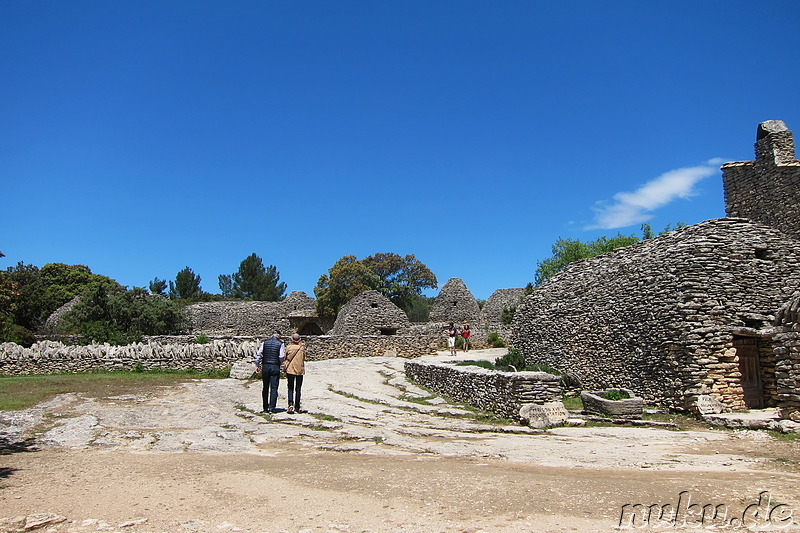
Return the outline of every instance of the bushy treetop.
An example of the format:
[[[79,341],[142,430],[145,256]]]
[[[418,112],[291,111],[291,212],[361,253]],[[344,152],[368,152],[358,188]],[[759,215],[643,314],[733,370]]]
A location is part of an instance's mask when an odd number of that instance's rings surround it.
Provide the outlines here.
[[[323,274],[319,279],[314,291],[317,301],[317,311],[320,316],[335,316],[341,308],[351,299],[366,290],[378,290],[398,306],[405,310],[418,304],[418,298],[423,288],[436,288],[438,284],[436,277],[430,270],[412,254],[402,256],[392,253],[378,253],[359,261],[354,255],[343,256],[329,269],[328,274]]]

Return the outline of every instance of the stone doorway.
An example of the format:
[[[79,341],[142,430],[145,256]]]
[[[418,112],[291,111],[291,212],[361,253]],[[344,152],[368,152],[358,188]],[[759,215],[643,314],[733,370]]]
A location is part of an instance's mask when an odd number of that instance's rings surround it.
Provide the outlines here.
[[[323,331],[321,327],[317,324],[313,322],[308,322],[301,327],[297,332],[301,335],[323,335]]]
[[[734,336],[733,341],[733,346],[736,350],[739,361],[739,370],[741,374],[741,384],[743,391],[743,398],[746,408],[751,409],[765,408],[764,390],[762,381],[758,339],[754,337]]]

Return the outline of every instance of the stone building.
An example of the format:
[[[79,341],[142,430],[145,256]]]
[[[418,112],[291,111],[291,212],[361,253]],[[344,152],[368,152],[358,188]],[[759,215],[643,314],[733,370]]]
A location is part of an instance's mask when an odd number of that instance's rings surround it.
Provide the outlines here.
[[[481,311],[481,322],[490,325],[498,325],[502,324],[502,315],[505,310],[512,310],[518,307],[525,295],[525,288],[511,288],[509,289],[498,289],[494,291],[484,305]]]
[[[800,423],[800,370],[800,318],[800,293],[791,298],[779,311],[776,318],[776,327],[773,339],[775,362],[775,370],[777,389],[777,400],[783,417]]]
[[[636,391],[649,401],[677,409],[694,409],[698,395],[709,394],[733,410],[771,406],[797,410],[797,353],[790,337],[780,337],[779,330],[793,330],[796,316],[785,312],[778,329],[774,327],[775,314],[800,291],[800,251],[797,191],[800,180],[800,165],[787,153],[791,132],[772,122],[759,125],[755,162],[729,163],[723,166],[728,218],[711,220],[570,265],[526,297],[516,313],[512,327],[512,342],[531,363],[544,363],[577,376],[586,388],[622,387]],[[794,203],[783,202],[783,193],[764,189],[789,189],[794,185]]]
[[[755,145],[756,161],[726,163],[722,168],[725,191],[726,215],[733,217],[743,217],[766,224],[800,240],[800,163],[795,158],[795,148],[793,136],[782,121],[773,120],[761,123],[757,131],[757,141]]]
[[[411,324],[405,312],[376,290],[372,290],[363,292],[349,301],[339,312],[330,334],[335,335],[403,335],[408,334]]]
[[[191,330],[196,334],[201,333],[211,336],[258,336],[267,334],[276,329],[286,333],[310,329],[309,324],[314,324],[321,334],[324,325],[316,317],[315,300],[301,291],[293,291],[284,300],[276,302],[256,301],[203,302],[186,306]]]
[[[430,322],[439,323],[474,324],[480,322],[480,309],[475,298],[460,278],[451,278],[441,289],[431,308],[429,316]]]

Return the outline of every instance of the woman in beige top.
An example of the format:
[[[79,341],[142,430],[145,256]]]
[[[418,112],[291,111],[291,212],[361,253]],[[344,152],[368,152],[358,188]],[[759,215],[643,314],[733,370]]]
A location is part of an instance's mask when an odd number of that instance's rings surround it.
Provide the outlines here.
[[[288,385],[288,414],[292,414],[296,412],[300,413],[301,388],[302,388],[304,373],[304,362],[306,351],[305,346],[300,343],[300,334],[294,333],[291,338],[291,342],[285,349],[286,373]]]

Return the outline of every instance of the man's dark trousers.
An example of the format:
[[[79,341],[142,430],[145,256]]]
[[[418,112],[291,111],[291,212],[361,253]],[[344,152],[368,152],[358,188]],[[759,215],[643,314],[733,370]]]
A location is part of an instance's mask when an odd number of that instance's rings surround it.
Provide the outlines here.
[[[271,412],[275,410],[278,397],[278,390],[280,374],[280,366],[268,364],[262,368],[262,378],[263,382],[262,397],[263,408],[265,412]]]

